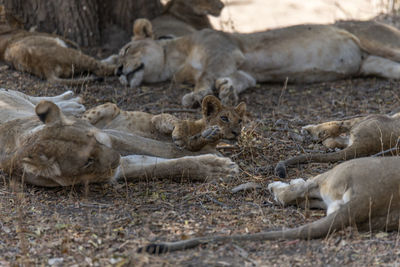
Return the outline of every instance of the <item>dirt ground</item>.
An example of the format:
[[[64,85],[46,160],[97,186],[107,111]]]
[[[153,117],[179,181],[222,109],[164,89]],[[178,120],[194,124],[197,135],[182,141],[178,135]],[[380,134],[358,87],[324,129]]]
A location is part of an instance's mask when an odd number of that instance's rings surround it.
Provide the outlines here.
[[[165,180],[161,181],[154,177],[139,181],[121,181],[115,184],[92,185],[88,188],[76,187],[47,189],[26,185],[21,189],[21,185],[13,185],[3,173],[0,178],[0,266],[36,265],[43,266],[226,266],[336,266],[343,265],[366,266],[379,265],[397,265],[400,254],[399,233],[360,233],[353,229],[335,233],[324,239],[303,241],[271,241],[210,245],[186,251],[157,256],[136,253],[137,248],[153,241],[170,241],[205,235],[249,233],[298,226],[325,216],[324,212],[317,210],[303,210],[292,207],[283,208],[276,203],[266,189],[268,183],[279,180],[273,173],[273,168],[280,159],[306,151],[325,151],[323,147],[299,136],[299,129],[306,124],[364,114],[388,113],[399,109],[400,95],[400,82],[373,78],[356,78],[333,82],[304,85],[260,84],[242,94],[240,99],[247,103],[252,118],[246,123],[238,144],[221,150],[223,154],[232,158],[240,167],[240,174],[228,180],[222,178],[199,183],[193,183],[184,179],[179,182]],[[190,89],[168,83],[143,86],[136,90],[121,86],[116,78],[107,78],[104,82],[74,87],[55,86],[30,75],[0,66],[0,87],[17,90],[34,95],[53,95],[71,89],[82,96],[88,108],[107,101],[117,103],[121,108],[157,113],[170,108],[180,108],[180,97]],[[308,177],[318,174],[333,166],[329,164],[311,164],[288,170],[289,178]],[[250,181],[261,184],[263,188],[234,194],[230,191],[234,186]],[[180,117],[198,116],[198,113],[175,113]]]

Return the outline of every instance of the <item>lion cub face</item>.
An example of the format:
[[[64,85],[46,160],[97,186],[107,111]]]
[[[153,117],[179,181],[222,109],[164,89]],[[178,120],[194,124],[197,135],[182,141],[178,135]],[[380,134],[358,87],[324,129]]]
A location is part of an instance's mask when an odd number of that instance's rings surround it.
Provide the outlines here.
[[[53,102],[43,101],[36,106],[36,113],[44,125],[37,127],[25,145],[21,147],[18,156],[25,173],[31,176],[38,177],[52,181],[54,185],[68,186],[69,185],[94,182],[102,182],[110,180],[114,172],[119,165],[120,155],[111,148],[111,141],[109,137],[84,121],[67,119]]]
[[[237,139],[241,132],[243,118],[246,112],[246,105],[243,101],[235,107],[227,106],[223,105],[217,97],[209,95],[203,99],[202,103],[202,107],[203,119],[205,120],[206,128],[209,128],[217,126],[221,132],[222,135],[222,139],[232,141]]]

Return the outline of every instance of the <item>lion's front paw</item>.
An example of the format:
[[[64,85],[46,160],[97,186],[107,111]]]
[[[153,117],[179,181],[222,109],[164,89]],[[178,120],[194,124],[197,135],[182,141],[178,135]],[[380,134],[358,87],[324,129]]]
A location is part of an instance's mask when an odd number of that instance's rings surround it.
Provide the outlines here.
[[[182,104],[184,107],[189,108],[198,107],[200,104],[203,98],[203,96],[202,95],[195,92],[190,93],[186,94],[185,94],[182,99]]]
[[[315,141],[322,140],[326,138],[326,136],[325,131],[321,131],[318,126],[318,125],[311,124],[309,125],[303,126],[301,129],[301,133],[305,136],[310,136],[314,142]]]
[[[219,92],[219,97],[221,100],[222,104],[233,106],[237,104],[239,100],[239,98],[233,83],[232,79],[225,77],[227,78],[220,78],[216,80],[216,87]]]
[[[213,125],[215,126],[211,126],[203,131],[201,134],[203,138],[210,142],[214,142],[222,138],[223,134],[221,128],[217,125]]]
[[[174,144],[176,147],[177,148],[182,151],[182,150],[186,149],[186,142],[181,138],[176,136],[172,136],[172,140]]]

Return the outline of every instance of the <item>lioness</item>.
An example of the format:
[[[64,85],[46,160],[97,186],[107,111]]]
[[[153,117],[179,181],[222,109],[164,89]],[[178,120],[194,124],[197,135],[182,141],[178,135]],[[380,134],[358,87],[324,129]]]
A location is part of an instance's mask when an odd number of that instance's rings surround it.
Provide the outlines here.
[[[202,180],[211,177],[230,174],[237,172],[237,167],[230,159],[216,156],[211,154],[196,156],[178,157],[190,153],[183,151],[178,151],[171,145],[142,137],[137,135],[123,133],[113,130],[101,130],[81,119],[64,115],[63,110],[70,114],[77,114],[85,110],[79,102],[79,98],[72,98],[74,93],[70,92],[54,97],[31,97],[15,91],[0,89],[0,169],[31,184],[48,187],[111,181],[120,177],[139,178],[152,176],[160,178],[178,178],[185,177]],[[123,154],[131,154],[138,152],[156,157],[137,155],[119,156]],[[159,155],[180,158],[170,159],[159,157]]]
[[[162,14],[151,21],[153,25],[154,34],[154,38],[157,39],[173,38],[193,33],[194,31],[212,27],[207,15],[219,16],[224,5],[220,0],[170,0],[165,6]]]
[[[304,154],[287,159],[278,163],[275,169],[276,174],[282,178],[286,177],[286,167],[298,164],[316,162],[334,162],[372,155],[389,149],[398,146],[400,134],[400,112],[393,115],[372,115],[339,121],[331,121],[315,125],[307,125],[302,128],[302,132],[310,134],[314,140],[319,140],[327,147],[333,149],[343,149],[338,151],[330,153],[316,153]]]
[[[240,134],[242,120],[246,110],[246,105],[243,101],[237,107],[223,106],[217,97],[209,95],[204,98],[202,102],[202,118],[198,120],[181,120],[170,114],[163,114],[155,115],[143,112],[135,111],[124,111],[119,109],[116,104],[108,103],[93,108],[85,112],[82,117],[96,127],[103,129],[111,129],[138,134],[145,137],[165,141],[170,141],[172,135],[172,140],[177,147],[181,149],[186,149],[190,151],[204,151],[215,152],[215,148],[217,144],[222,139],[235,141]]]
[[[296,228],[277,231],[269,231],[246,235],[218,236],[214,235],[180,241],[148,245],[138,250],[153,253],[162,253],[191,248],[200,245],[210,243],[238,241],[255,241],[285,239],[304,239],[323,238],[336,231],[349,226],[357,226],[357,230],[382,230],[386,231],[399,230],[400,208],[400,157],[388,157],[386,158],[364,158],[347,161],[324,173],[307,180],[299,179],[292,180],[290,184],[279,182],[271,183],[268,187],[274,195],[276,200],[284,205],[297,205],[323,209],[327,209],[327,216],[318,220]]]
[[[3,61],[20,71],[28,72],[51,82],[63,84],[80,84],[84,82],[99,80],[100,77],[113,75],[115,67],[113,64],[109,64],[107,60],[103,62],[95,59],[87,55],[76,49],[67,47],[72,43],[61,37],[50,34],[37,32],[30,32],[23,29],[20,24],[15,24],[9,23],[7,19],[2,19],[0,25],[0,61]],[[80,78],[76,78],[78,75],[92,73],[99,77],[90,76]],[[0,16],[6,16],[4,9],[0,4]],[[76,77],[71,79],[74,75]]]
[[[187,107],[200,102],[205,95],[212,94],[215,86],[223,103],[237,103],[239,93],[255,85],[256,81],[263,82],[273,81],[278,82],[285,81],[287,77],[290,82],[307,83],[311,82],[328,81],[353,76],[375,75],[387,78],[400,78],[400,70],[400,31],[390,26],[372,21],[359,21],[343,22],[339,25],[301,25],[249,34],[225,33],[208,29],[196,32],[190,35],[170,40],[154,40],[148,31],[142,20],[136,26],[134,40],[121,49],[117,73],[122,84],[128,85],[133,88],[138,86],[143,82],[152,83],[172,79],[179,82],[186,81],[194,83],[194,92],[185,95],[182,100],[182,104]]]

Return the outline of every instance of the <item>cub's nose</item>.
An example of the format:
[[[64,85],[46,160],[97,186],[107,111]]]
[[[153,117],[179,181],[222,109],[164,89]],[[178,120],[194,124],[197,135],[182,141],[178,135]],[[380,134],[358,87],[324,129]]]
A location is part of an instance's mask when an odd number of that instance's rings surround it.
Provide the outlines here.
[[[123,73],[123,65],[119,66],[116,72],[117,77],[118,76],[121,76]]]

